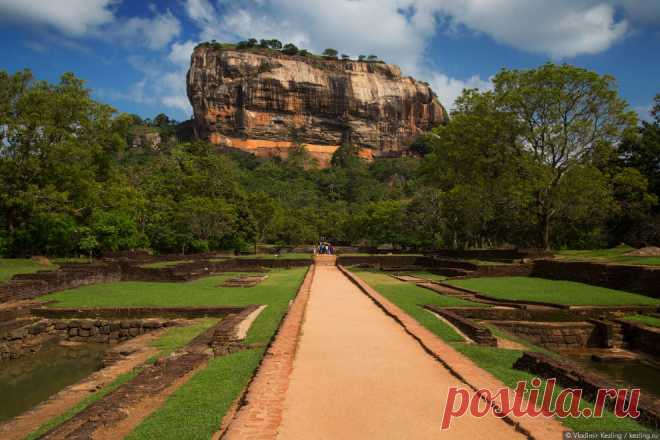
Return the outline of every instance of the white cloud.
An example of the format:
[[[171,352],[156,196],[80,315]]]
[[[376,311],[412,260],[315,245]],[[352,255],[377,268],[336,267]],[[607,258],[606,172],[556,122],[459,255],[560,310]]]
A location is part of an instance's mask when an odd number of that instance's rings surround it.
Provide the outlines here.
[[[448,15],[451,21],[475,31],[484,33],[501,43],[527,51],[547,54],[555,58],[571,57],[582,54],[592,54],[602,52],[624,36],[629,26],[627,19],[615,19],[615,7],[602,1],[592,0],[555,0],[551,2],[543,2],[523,0],[439,0],[437,12]]]
[[[643,7],[660,13],[660,6],[651,6],[642,0],[556,0],[549,2],[522,0],[338,0],[331,1],[287,0],[187,0],[185,4],[188,16],[199,28],[200,40],[234,41],[251,37],[260,38],[277,38],[319,52],[328,47],[335,47],[341,52],[355,56],[359,54],[375,54],[388,61],[400,65],[405,73],[429,81],[444,104],[450,107],[464,86],[485,88],[490,83],[476,76],[461,79],[448,77],[442,70],[432,68],[425,58],[428,45],[439,30],[447,33],[468,31],[484,34],[503,44],[526,51],[545,54],[557,59],[602,52],[623,38],[630,26],[629,16]],[[622,18],[617,11],[624,11],[627,16]]]
[[[7,21],[11,20],[33,24],[50,26],[70,36],[82,36],[101,25],[111,22],[114,18],[112,7],[116,0],[61,0],[57,1],[47,0],[0,0],[0,20]]]
[[[110,29],[105,29],[99,32],[100,37],[108,39],[116,37],[129,44],[138,44],[153,50],[157,50],[167,46],[171,41],[179,36],[181,32],[181,25],[179,20],[169,11],[161,14],[157,13],[151,18],[133,17],[121,22],[116,26]]]
[[[488,90],[492,89],[492,84],[490,80],[482,80],[479,76],[475,75],[469,78],[465,81],[449,77],[447,75],[440,73],[433,73],[430,82],[432,88],[436,93],[441,103],[446,104],[449,110],[457,97],[461,95],[463,89],[469,89],[476,88],[482,90]]]
[[[150,8],[154,15],[150,17],[136,17],[124,18],[115,16],[115,10],[121,0],[0,0],[0,21],[22,23],[42,27],[46,36],[41,44],[49,43],[50,36],[58,33],[70,39],[90,36],[105,40],[113,41],[117,39],[123,42],[156,50],[165,47],[181,33],[181,25],[178,19],[169,11],[158,13],[154,7]]]

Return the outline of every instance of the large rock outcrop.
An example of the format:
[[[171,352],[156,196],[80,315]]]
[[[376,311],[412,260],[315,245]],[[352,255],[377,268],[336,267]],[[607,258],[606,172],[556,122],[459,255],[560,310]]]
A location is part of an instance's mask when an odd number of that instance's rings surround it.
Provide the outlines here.
[[[244,51],[198,46],[193,53],[187,77],[187,93],[193,108],[197,135],[218,145],[250,151],[261,156],[275,155],[286,156],[292,147],[301,143],[323,165],[327,165],[334,151],[345,142],[361,147],[363,157],[396,155],[404,151],[418,135],[445,121],[447,114],[428,85],[409,77],[402,77],[399,67],[390,64],[286,55],[272,50],[256,50]]]

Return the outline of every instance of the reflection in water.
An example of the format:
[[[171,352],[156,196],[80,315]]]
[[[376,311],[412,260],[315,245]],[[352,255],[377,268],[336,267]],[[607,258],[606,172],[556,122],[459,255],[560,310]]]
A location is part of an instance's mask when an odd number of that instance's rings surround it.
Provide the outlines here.
[[[108,347],[100,344],[87,344],[79,346],[67,347],[60,346],[54,341],[43,346],[39,352],[19,359],[0,363],[0,421],[5,421],[30,409],[64,388],[79,381],[102,367],[102,355]]]
[[[562,350],[561,354],[571,359],[580,365],[597,373],[605,377],[609,377],[613,379],[613,386],[615,381],[623,382],[641,389],[642,394],[652,394],[660,398],[660,370],[656,367],[635,358],[634,355],[628,359],[621,358],[618,360],[608,359],[612,354],[616,354],[620,356],[625,353],[617,352],[607,349],[586,348],[578,350]],[[591,355],[596,355],[605,358],[600,361],[592,360]]]
[[[612,362],[603,362],[589,361],[588,366],[597,371],[606,375],[633,385],[640,388],[642,394],[646,393],[650,393],[660,398],[660,371],[653,367],[638,361]]]

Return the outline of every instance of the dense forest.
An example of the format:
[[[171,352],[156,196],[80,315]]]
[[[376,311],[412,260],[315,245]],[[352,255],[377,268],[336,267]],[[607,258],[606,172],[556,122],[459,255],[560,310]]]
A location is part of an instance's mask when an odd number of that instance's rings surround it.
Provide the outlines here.
[[[82,80],[68,73],[56,85],[34,79],[29,71],[0,74],[0,256],[97,254],[109,250],[149,248],[157,252],[196,252],[212,250],[251,250],[257,242],[290,245],[314,242],[324,235],[338,243],[376,245],[387,244],[406,249],[518,246],[564,248],[604,247],[624,242],[637,246],[660,243],[660,95],[656,96],[650,122],[640,122],[618,94],[614,79],[568,65],[547,64],[533,70],[502,70],[494,79],[493,91],[465,90],[447,123],[415,141],[408,156],[364,162],[352,145],[343,145],[334,155],[331,168],[319,170],[301,143],[286,160],[257,158],[241,152],[219,152],[216,146],[189,138],[189,124],[178,124],[162,114],[149,121],[119,112],[92,99]]]

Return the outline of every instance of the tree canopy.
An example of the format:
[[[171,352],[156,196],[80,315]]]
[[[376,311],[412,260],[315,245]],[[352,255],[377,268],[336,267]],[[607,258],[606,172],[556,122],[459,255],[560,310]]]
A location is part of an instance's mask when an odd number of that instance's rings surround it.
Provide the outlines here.
[[[493,79],[493,91],[465,90],[456,103],[449,122],[412,141],[414,155],[365,162],[357,145],[345,144],[335,152],[330,168],[320,170],[292,129],[291,139],[297,146],[286,159],[256,157],[242,152],[222,152],[207,142],[182,140],[180,124],[161,113],[150,120],[122,113],[92,99],[82,80],[67,72],[56,85],[34,79],[29,71],[0,72],[0,245],[0,255],[90,255],[104,251],[149,248],[157,252],[195,252],[213,250],[250,250],[258,243],[293,245],[315,242],[322,235],[337,243],[419,249],[506,246],[598,247],[626,242],[637,245],[660,243],[660,226],[658,200],[660,185],[660,97],[656,97],[652,120],[636,125],[634,116],[616,91],[612,78],[570,66],[549,64],[528,71],[504,70]],[[134,141],[135,137],[154,132],[160,135],[157,147]]]

